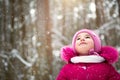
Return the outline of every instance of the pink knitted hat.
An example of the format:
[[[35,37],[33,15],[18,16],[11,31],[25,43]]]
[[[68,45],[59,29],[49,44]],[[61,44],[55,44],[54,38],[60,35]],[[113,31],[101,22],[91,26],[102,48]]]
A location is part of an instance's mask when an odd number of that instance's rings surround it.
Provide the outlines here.
[[[94,42],[94,49],[92,49],[92,51],[97,52],[99,52],[101,49],[101,41],[98,35],[93,32],[92,30],[86,29],[81,29],[83,30],[79,30],[78,33],[77,31],[73,37],[72,41],[72,45],[74,52],[76,52],[75,49],[75,45],[76,39],[79,34],[84,32],[90,34]]]

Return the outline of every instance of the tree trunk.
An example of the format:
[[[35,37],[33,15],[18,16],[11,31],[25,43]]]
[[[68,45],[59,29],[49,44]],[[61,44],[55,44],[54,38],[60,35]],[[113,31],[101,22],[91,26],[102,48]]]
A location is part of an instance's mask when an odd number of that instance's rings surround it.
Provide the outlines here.
[[[118,4],[118,9],[119,19],[120,17],[120,0],[117,0]]]
[[[2,48],[7,50],[5,46],[6,46],[6,24],[7,26],[6,19],[6,9],[5,0],[3,0],[3,25],[0,27],[3,29],[2,34],[3,38],[1,38],[3,42],[2,43],[1,45],[3,46],[4,47]]]
[[[15,16],[14,12],[15,14],[14,10],[15,12],[14,7],[15,7],[14,4],[14,0],[12,0],[10,1],[11,9],[10,7],[11,11],[11,29],[10,33],[11,31],[10,36],[11,36],[10,39],[11,47],[14,48],[15,47],[14,40],[14,20]]]
[[[37,0],[37,18],[36,23],[37,21],[36,25],[37,23],[37,30],[38,36],[37,34],[38,42],[38,43],[42,44],[37,47],[40,59],[39,60],[35,67],[39,69],[38,70],[34,68],[36,73],[36,80],[50,80],[50,78],[52,74],[52,54],[51,39],[51,27],[50,23],[49,8],[49,0]],[[39,65],[41,66],[36,66]],[[42,73],[39,73],[40,72]]]
[[[95,0],[96,8],[96,25],[99,27],[105,23],[105,17],[103,4],[104,1],[102,0]]]
[[[5,46],[6,38],[6,9],[5,0],[2,0],[0,4],[0,7],[2,7],[1,10],[1,15],[2,15],[4,16],[0,16],[0,53],[1,55],[6,48]],[[6,77],[5,73],[6,75],[5,69],[4,62],[3,64],[4,58],[0,56],[0,66],[1,64],[0,69],[0,80],[5,80],[5,75]]]

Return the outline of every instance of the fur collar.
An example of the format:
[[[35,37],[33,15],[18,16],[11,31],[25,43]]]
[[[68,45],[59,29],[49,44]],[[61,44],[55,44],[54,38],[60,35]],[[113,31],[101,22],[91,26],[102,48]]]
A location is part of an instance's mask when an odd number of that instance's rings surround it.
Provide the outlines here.
[[[76,56],[72,58],[71,57],[71,62],[74,63],[100,63],[106,60],[102,57],[98,55],[89,55],[87,56]]]
[[[100,54],[99,52],[99,56],[96,56],[100,58],[102,57],[105,59],[106,62],[111,63],[111,64],[116,62],[118,59],[118,52],[114,47],[108,46],[103,46],[101,49]],[[61,49],[61,59],[66,62],[71,62],[71,61],[73,57],[77,57],[77,56],[74,52],[72,48],[70,46],[66,46],[62,48]],[[88,56],[92,58],[90,59],[93,59],[93,56]],[[97,57],[95,56],[94,56],[95,58]],[[84,57],[86,57],[85,55]],[[83,58],[82,56],[81,58]],[[84,61],[86,61],[85,59]],[[98,61],[99,63],[99,60]],[[101,61],[102,61],[102,60],[101,59]],[[101,57],[100,57],[100,56],[101,56]]]

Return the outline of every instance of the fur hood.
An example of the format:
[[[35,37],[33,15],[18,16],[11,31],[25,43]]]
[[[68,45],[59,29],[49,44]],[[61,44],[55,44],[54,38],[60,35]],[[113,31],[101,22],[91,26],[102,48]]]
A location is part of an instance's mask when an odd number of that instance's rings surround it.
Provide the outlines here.
[[[108,46],[104,46],[101,48],[101,52],[100,50],[99,55],[105,59],[105,61],[111,64],[115,63],[118,59],[118,52],[114,47]],[[74,52],[73,50],[74,49],[69,46],[66,46],[60,49],[62,50],[60,51],[61,55],[61,59],[66,62],[68,63],[72,61],[69,60],[73,57],[77,56]]]

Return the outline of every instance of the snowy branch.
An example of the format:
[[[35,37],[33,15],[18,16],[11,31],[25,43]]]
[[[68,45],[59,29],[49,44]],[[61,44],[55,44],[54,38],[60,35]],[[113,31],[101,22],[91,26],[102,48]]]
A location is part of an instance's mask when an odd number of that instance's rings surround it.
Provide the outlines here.
[[[15,49],[14,49],[11,51],[12,57],[16,57],[17,58],[24,64],[28,67],[31,67],[35,61],[35,60],[37,57],[35,54],[34,58],[36,58],[32,61],[34,62],[29,63],[31,62],[28,62],[22,58],[19,54],[19,52]]]

